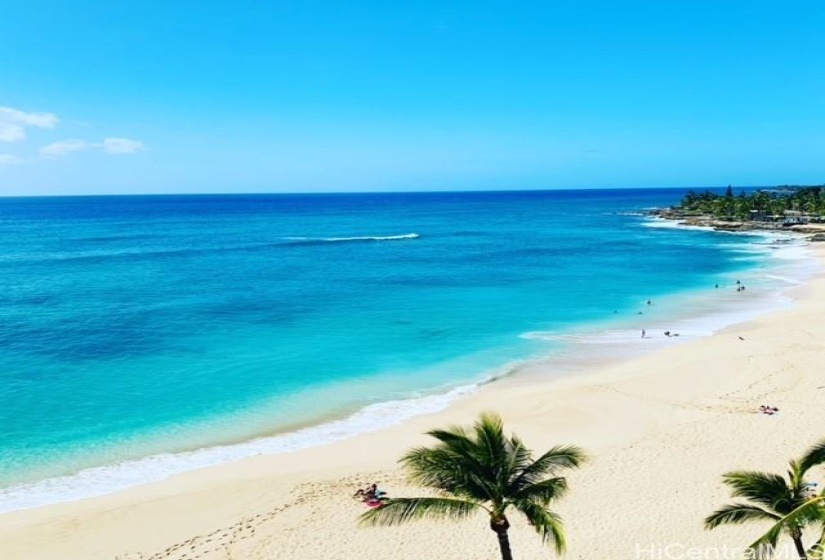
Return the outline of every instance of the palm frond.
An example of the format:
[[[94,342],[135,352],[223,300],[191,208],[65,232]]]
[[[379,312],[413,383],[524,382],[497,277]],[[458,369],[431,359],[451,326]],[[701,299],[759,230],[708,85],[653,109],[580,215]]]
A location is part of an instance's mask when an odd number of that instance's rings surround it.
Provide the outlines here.
[[[825,496],[819,496],[805,502],[788,514],[780,517],[770,529],[761,537],[756,541],[750,545],[749,549],[759,552],[760,548],[768,548],[774,545],[783,531],[790,530],[798,530],[798,528],[812,521],[825,521],[825,509],[823,505],[825,502]]]
[[[453,446],[472,445],[473,441],[472,438],[463,427],[457,426],[453,426],[447,429],[436,429],[428,431],[426,434],[442,442]]]
[[[509,501],[514,502],[526,500],[533,501],[546,507],[552,500],[557,499],[564,495],[568,487],[566,479],[563,477],[550,478],[528,486],[524,486],[516,492],[508,496]]]
[[[508,492],[514,493],[523,487],[534,484],[549,475],[562,469],[577,467],[586,460],[586,455],[582,449],[576,446],[568,445],[557,445],[546,452],[526,467],[520,473],[509,485]]]
[[[776,557],[775,552],[776,554],[777,542],[762,542],[754,543],[746,548],[746,553],[745,558],[756,560],[772,560]],[[777,540],[779,535],[775,536]]]
[[[405,466],[410,480],[420,485],[451,493],[461,497],[478,500],[490,499],[495,490],[487,479],[488,473],[478,458],[468,449],[455,449],[448,444],[442,443],[433,448],[419,447],[408,452],[400,460]]]
[[[514,502],[513,506],[525,516],[530,524],[539,534],[545,544],[551,544],[554,548],[557,554],[564,554],[566,547],[566,538],[561,518],[556,514],[548,510],[540,504],[529,500]]]
[[[463,427],[453,426],[446,430],[431,430],[426,434],[438,440],[438,444],[432,449],[441,449],[452,453],[464,460],[469,459],[475,463],[480,463],[478,445],[473,434],[469,434]]]
[[[406,467],[410,479],[426,487],[441,488],[454,482],[456,478],[464,478],[461,471],[472,466],[465,464],[462,457],[451,450],[440,447],[435,448],[417,447],[407,452],[399,461]]]
[[[803,474],[815,466],[825,464],[825,438],[810,448],[806,452],[799,460],[800,468]]]
[[[793,490],[788,486],[788,482],[782,477],[776,474],[753,471],[737,471],[726,473],[723,477],[723,482],[733,489],[732,493],[733,497],[741,497],[769,508],[781,514],[789,513],[798,505],[794,499]]]
[[[470,501],[454,499],[431,497],[421,498],[402,498],[390,499],[382,505],[363,514],[359,518],[359,523],[368,526],[388,526],[397,525],[411,521],[422,519],[434,519],[449,518],[458,520],[463,519],[478,511],[486,509],[480,504]]]
[[[822,560],[825,556],[825,525],[824,523],[818,540],[808,549],[807,554],[811,560]]]
[[[789,463],[789,469],[787,473],[790,488],[791,488],[794,495],[797,495],[802,489],[804,474],[804,472],[801,468],[801,464],[795,460],[791,460]]]
[[[491,412],[483,412],[475,423],[473,427],[474,434],[476,435],[477,441],[481,442],[487,440],[491,441],[496,448],[503,448],[504,434],[503,420],[498,414]]]
[[[507,478],[507,470],[511,457],[509,456],[510,446],[508,441],[504,434],[503,422],[499,415],[489,412],[484,412],[476,422],[473,427],[475,439],[477,454],[485,480],[491,483],[491,493],[500,495]]]
[[[763,509],[757,506],[746,504],[734,503],[722,507],[706,518],[704,524],[706,529],[712,529],[724,524],[739,524],[754,520],[763,520],[778,521],[782,517],[772,512]]]
[[[508,454],[508,459],[507,472],[513,477],[520,473],[525,468],[533,463],[532,454],[532,450],[527,447],[519,437],[514,434],[507,440]]]
[[[772,551],[775,550],[778,540],[786,528],[783,522],[779,521],[758,539],[749,545],[747,549],[754,560],[766,560],[772,557]]]

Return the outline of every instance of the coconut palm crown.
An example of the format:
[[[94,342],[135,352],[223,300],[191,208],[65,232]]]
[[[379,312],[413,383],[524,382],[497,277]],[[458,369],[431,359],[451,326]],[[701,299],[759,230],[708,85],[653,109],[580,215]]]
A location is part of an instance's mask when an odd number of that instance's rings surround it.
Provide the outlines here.
[[[520,512],[537,531],[545,543],[551,544],[559,554],[565,550],[566,541],[561,518],[547,508],[567,490],[566,478],[555,476],[560,470],[578,467],[586,457],[580,448],[573,446],[556,446],[534,460],[532,453],[516,435],[504,435],[502,420],[497,414],[484,413],[470,430],[455,426],[446,430],[433,430],[426,433],[439,441],[432,447],[420,447],[412,449],[400,459],[413,482],[436,491],[436,497],[392,498],[381,506],[362,515],[361,522],[367,525],[394,525],[425,518],[445,518],[462,519],[481,511],[488,513],[490,528],[497,534],[502,560],[512,560],[508,534],[510,523],[505,512],[511,509]]]
[[[807,560],[810,556],[803,543],[803,531],[807,526],[825,523],[825,510],[822,506],[823,501],[815,497],[805,477],[812,468],[825,463],[825,439],[809,449],[800,459],[789,461],[789,469],[785,476],[757,471],[737,471],[726,473],[723,477],[723,482],[732,489],[732,497],[745,498],[745,502],[738,502],[723,506],[705,519],[705,528],[712,529],[724,524],[739,524],[754,521],[770,521],[774,526],[748,547],[754,559],[770,557],[780,537],[785,534],[791,538],[801,560]]]

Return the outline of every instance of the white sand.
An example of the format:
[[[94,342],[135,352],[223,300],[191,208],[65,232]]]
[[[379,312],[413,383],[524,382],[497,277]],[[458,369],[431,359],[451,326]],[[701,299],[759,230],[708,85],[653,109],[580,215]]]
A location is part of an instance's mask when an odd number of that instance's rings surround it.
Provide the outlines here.
[[[108,496],[0,516],[0,559],[271,559],[356,559],[390,557],[397,559],[498,559],[497,541],[482,517],[462,522],[424,522],[396,528],[359,529],[355,520],[365,507],[350,497],[354,489],[374,480],[396,497],[420,492],[406,485],[394,462],[408,447],[428,441],[421,434],[429,428],[471,423],[482,409],[498,411],[507,425],[538,452],[560,442],[582,445],[592,457],[586,466],[570,474],[570,492],[555,508],[566,520],[570,544],[567,558],[607,559],[690,558],[739,558],[722,547],[743,547],[760,533],[761,526],[724,527],[708,533],[702,526],[702,518],[730,499],[720,483],[722,472],[743,468],[784,472],[786,461],[825,436],[825,320],[825,277],[819,277],[796,293],[796,307],[637,359],[607,366],[563,380],[510,379],[492,384],[441,413],[420,417],[399,426],[334,444],[289,454],[257,457],[194,472]],[[514,514],[511,539],[516,559],[553,557],[528,526]],[[754,412],[762,403],[780,407],[780,414],[768,416]],[[825,247],[813,247],[819,259],[825,258]]]

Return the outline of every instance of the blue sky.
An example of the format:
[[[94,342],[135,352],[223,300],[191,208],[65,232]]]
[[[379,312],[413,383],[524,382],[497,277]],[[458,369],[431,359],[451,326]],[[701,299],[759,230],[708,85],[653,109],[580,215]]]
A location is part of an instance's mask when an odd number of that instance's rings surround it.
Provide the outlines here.
[[[822,2],[588,1],[500,2],[424,1],[408,2],[272,1],[126,2],[23,0],[5,3],[0,24],[0,195],[131,193],[270,192],[507,189],[804,184],[825,183],[825,6]]]

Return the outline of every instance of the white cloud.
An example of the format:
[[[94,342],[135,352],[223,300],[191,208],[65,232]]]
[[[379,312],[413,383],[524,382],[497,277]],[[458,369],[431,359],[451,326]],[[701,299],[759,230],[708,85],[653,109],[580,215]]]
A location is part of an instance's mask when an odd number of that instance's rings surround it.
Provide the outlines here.
[[[9,121],[18,123],[29,126],[50,129],[55,127],[59,121],[58,117],[52,113],[40,112],[42,113],[31,113],[22,111],[8,107],[0,107],[0,116]]]
[[[59,141],[40,148],[39,151],[42,155],[51,156],[65,156],[75,152],[86,151],[94,147],[93,145],[85,141],[73,139],[74,140],[69,140]]]
[[[23,140],[26,136],[24,127],[20,125],[9,123],[0,122],[0,142],[4,142],[11,143]]]
[[[106,138],[101,142],[93,143],[78,139],[72,139],[55,142],[42,147],[38,150],[40,154],[47,157],[64,157],[74,153],[98,150],[108,154],[133,154],[145,150],[146,146],[143,142],[125,138]]]
[[[133,154],[145,150],[146,146],[143,142],[131,139],[111,137],[104,139],[101,145],[104,152],[111,154]]]
[[[26,127],[33,127],[47,129],[51,129],[55,127],[60,120],[55,114],[42,112],[38,113],[27,112],[0,105],[0,142],[5,142],[10,143],[22,141],[26,138]]]
[[[37,159],[65,157],[75,153],[94,151],[115,155],[133,154],[146,150],[145,144],[138,140],[120,137],[108,137],[99,142],[91,142],[79,139],[70,139],[54,142],[41,147],[38,151],[41,157],[24,159],[18,156],[10,154],[0,154],[0,167]],[[27,128],[54,129],[61,120],[54,114],[46,112],[28,112],[6,106],[0,106],[0,143],[12,143],[24,141],[27,136]]]
[[[0,154],[0,167],[14,165],[23,163],[24,159],[12,154]]]

